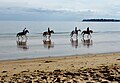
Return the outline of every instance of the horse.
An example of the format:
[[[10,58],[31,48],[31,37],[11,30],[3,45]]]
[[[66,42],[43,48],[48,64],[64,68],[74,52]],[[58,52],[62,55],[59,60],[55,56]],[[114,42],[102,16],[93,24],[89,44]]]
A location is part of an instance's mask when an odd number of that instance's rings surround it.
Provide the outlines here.
[[[16,37],[18,37],[19,39],[19,37],[23,38],[24,35],[26,38],[27,40],[27,38],[26,34],[30,32],[27,30],[23,31],[25,32],[21,32],[17,33]]]
[[[92,30],[86,31],[85,29],[84,32],[83,30],[81,34],[83,37],[84,39],[84,35],[87,34],[88,36],[86,37],[89,37],[89,34],[91,38],[92,36],[90,35],[94,32]]]
[[[52,33],[54,33],[54,31],[52,29],[51,31],[47,31],[43,33],[43,37],[46,37],[47,39],[47,34],[50,40],[50,38]]]
[[[72,38],[75,33],[76,35],[76,39],[78,36],[78,31],[82,31],[79,29],[77,30],[73,30],[70,34],[70,35]]]

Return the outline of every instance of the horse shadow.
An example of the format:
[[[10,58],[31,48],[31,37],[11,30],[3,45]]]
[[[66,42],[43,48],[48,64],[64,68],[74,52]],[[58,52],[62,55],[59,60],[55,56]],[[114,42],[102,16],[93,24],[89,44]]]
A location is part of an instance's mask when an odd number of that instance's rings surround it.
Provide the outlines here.
[[[75,39],[72,38],[70,39],[71,43],[72,47],[73,47],[77,48],[78,46],[78,39],[77,38]]]
[[[22,41],[18,40],[15,42],[17,43],[17,47],[21,49],[25,50],[29,49],[27,45],[27,41],[24,41],[20,40]]]
[[[91,39],[84,39],[84,38],[80,41],[82,41],[83,46],[87,46],[87,48],[88,48],[93,45],[93,40]]]
[[[47,49],[54,48],[54,41],[53,43],[51,39],[46,40],[48,39],[44,39],[43,42],[44,48],[49,48]]]

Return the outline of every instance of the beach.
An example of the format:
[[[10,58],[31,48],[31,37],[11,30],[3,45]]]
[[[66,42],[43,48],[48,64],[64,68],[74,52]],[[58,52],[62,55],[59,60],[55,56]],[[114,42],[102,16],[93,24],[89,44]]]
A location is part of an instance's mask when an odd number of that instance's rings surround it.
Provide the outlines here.
[[[109,0],[79,0],[44,0],[0,0],[0,59],[0,83],[120,83],[120,10],[119,12],[120,6],[120,1],[116,0],[117,1]]]
[[[12,60],[6,60],[0,61],[0,82],[2,83],[6,83],[10,82],[19,83],[57,83],[119,83],[120,81],[120,53],[109,53],[107,54],[92,54],[82,55],[66,56],[58,57],[60,56],[55,57],[39,58],[30,59]]]

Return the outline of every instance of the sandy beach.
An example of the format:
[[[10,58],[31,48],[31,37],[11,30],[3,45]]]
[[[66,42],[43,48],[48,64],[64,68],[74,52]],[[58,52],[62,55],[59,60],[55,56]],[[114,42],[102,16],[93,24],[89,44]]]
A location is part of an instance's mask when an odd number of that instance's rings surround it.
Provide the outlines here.
[[[120,81],[120,53],[111,53],[107,54],[93,54],[95,55],[90,54],[79,56],[73,56],[55,57],[39,58],[31,59],[13,60],[6,60],[0,61],[0,83],[39,83],[97,83],[95,82],[102,83],[119,83]]]

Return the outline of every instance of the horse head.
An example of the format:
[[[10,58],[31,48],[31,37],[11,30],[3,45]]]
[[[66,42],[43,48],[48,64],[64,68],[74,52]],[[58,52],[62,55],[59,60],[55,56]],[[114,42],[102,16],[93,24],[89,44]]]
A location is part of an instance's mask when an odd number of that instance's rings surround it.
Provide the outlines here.
[[[81,32],[81,30],[79,29],[77,30]]]
[[[93,33],[93,31],[91,30],[88,31],[91,33]]]
[[[30,32],[27,30],[26,29],[25,34]]]
[[[49,32],[54,33],[54,31],[52,30]]]

